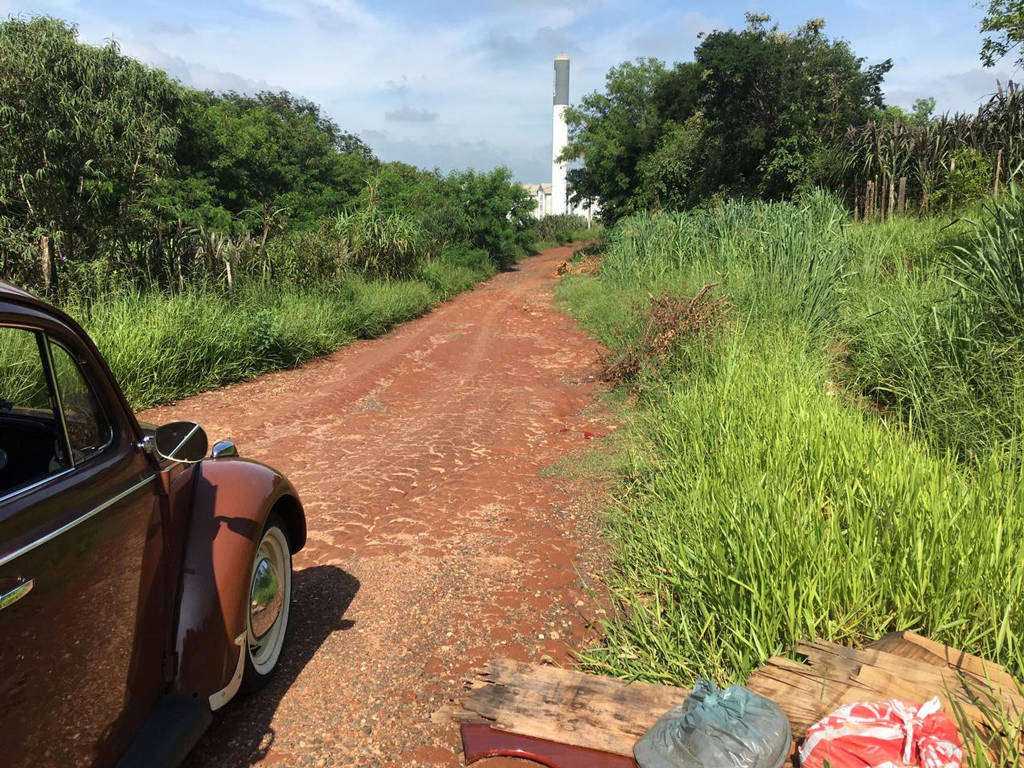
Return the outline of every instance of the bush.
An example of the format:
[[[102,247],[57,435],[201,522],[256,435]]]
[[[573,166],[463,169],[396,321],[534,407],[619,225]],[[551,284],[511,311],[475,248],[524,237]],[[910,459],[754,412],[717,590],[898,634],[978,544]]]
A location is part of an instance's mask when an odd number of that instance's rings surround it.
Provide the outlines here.
[[[973,147],[964,147],[950,153],[949,164],[939,187],[934,194],[932,200],[935,204],[945,203],[950,209],[985,197],[991,190],[994,176],[994,171],[991,164],[979,150]]]
[[[559,215],[548,215],[536,220],[533,226],[533,233],[538,243],[554,243],[560,246],[568,244],[587,234],[587,219],[579,215],[561,214]]]
[[[495,274],[496,268],[494,263],[486,252],[480,249],[473,249],[466,246],[458,246],[448,250],[438,259],[420,264],[417,274],[419,279],[427,283],[442,300],[446,300],[452,296],[470,288]]]
[[[422,229],[416,220],[397,213],[386,213],[372,203],[354,214],[339,217],[339,226],[351,244],[354,266],[373,275],[389,279],[408,277],[424,254],[425,247]]]

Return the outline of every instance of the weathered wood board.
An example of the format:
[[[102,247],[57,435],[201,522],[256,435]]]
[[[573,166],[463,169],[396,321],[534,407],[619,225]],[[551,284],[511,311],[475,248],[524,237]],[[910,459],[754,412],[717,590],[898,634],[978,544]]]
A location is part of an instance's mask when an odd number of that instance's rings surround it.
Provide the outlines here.
[[[983,679],[990,680],[1011,690],[1016,688],[1016,682],[1004,667],[995,663],[942,644],[925,637],[909,631],[887,634],[867,647],[939,666],[946,666],[968,672]]]
[[[499,730],[630,757],[635,743],[663,714],[683,701],[690,691],[674,687],[595,676],[558,668],[526,664],[505,659],[496,659],[470,684],[474,689],[461,706]]]
[[[819,641],[799,645],[796,652],[807,659],[805,663],[774,657],[747,680],[747,687],[775,701],[788,715],[795,737],[802,737],[809,727],[841,705],[858,701],[884,700],[896,698],[919,703],[938,696],[947,715],[956,720],[958,709],[979,726],[986,726],[985,710],[997,705],[1013,720],[1020,721],[1024,716],[1024,700],[1012,678],[1003,667],[909,633],[887,637],[864,649],[854,649]]]

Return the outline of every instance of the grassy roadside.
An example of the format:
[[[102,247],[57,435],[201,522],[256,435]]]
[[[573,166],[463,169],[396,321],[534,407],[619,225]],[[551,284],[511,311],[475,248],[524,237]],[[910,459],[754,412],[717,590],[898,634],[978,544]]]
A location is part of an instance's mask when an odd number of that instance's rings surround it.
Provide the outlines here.
[[[959,244],[968,258],[980,252],[990,226],[907,221],[880,226],[851,225],[843,211],[822,197],[802,205],[729,203],[715,211],[625,220],[610,235],[611,248],[597,277],[567,276],[558,288],[562,304],[611,349],[641,361],[623,386],[632,396],[626,409],[629,453],[610,527],[617,559],[611,590],[624,608],[609,622],[604,644],[584,652],[584,663],[605,673],[684,685],[703,674],[724,682],[741,680],[772,654],[784,654],[803,636],[855,643],[891,630],[912,629],[1006,664],[1017,675],[1024,671],[1024,651],[1019,634],[1024,618],[1024,471],[1018,444],[1021,407],[1016,331],[1004,325],[980,278],[946,258]],[[728,311],[716,315],[685,301],[673,335],[653,335],[650,294],[692,297],[706,283],[716,283],[706,301],[727,300]]]
[[[534,244],[533,249],[536,253],[556,248],[588,241],[600,238],[603,233],[603,227],[597,225],[589,230],[585,229],[573,230],[558,237],[539,240]]]
[[[535,241],[533,248],[534,252],[539,252],[571,244],[595,239],[602,236],[604,229],[600,222],[593,222],[588,228],[586,219],[578,215],[549,215],[536,221],[533,230]]]
[[[463,250],[417,266],[412,280],[371,280],[355,273],[347,274],[314,288],[248,286],[231,294],[196,287],[170,296],[156,291],[110,295],[91,303],[66,306],[66,310],[83,324],[109,362],[132,407],[138,410],[273,371],[293,367],[359,339],[377,337],[402,322],[423,314],[440,303],[496,274],[494,263],[484,252]]]

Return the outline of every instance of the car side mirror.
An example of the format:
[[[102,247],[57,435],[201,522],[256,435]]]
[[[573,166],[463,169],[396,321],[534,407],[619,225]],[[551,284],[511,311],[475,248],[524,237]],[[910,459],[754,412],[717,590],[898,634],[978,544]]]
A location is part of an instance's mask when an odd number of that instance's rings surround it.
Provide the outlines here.
[[[155,432],[154,436],[147,443],[156,454],[165,459],[185,463],[195,463],[200,461],[206,456],[209,445],[206,433],[198,424],[191,422],[175,422],[159,427]]]

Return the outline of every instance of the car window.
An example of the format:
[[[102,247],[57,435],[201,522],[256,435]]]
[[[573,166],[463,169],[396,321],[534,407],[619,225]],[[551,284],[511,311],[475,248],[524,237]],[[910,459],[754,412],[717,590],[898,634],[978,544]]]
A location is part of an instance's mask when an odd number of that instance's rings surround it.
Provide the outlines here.
[[[76,465],[99,453],[110,444],[113,435],[111,425],[98,399],[83,373],[85,367],[60,343],[51,342],[51,355],[68,439]]]
[[[68,468],[63,438],[43,360],[42,336],[39,332],[18,328],[0,326],[0,496]]]

